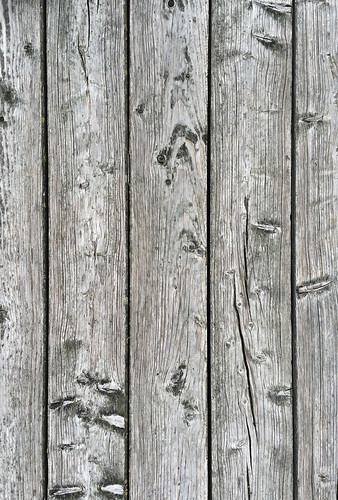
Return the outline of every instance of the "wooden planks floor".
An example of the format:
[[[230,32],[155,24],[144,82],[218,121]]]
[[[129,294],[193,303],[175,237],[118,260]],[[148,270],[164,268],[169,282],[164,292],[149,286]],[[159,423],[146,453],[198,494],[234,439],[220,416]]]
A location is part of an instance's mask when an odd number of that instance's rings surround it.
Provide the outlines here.
[[[1,436],[0,499],[5,500],[37,500],[57,498],[155,500],[253,499],[258,500],[334,500],[338,489],[337,311],[338,85],[337,1],[306,1],[135,0],[0,0],[0,242]]]

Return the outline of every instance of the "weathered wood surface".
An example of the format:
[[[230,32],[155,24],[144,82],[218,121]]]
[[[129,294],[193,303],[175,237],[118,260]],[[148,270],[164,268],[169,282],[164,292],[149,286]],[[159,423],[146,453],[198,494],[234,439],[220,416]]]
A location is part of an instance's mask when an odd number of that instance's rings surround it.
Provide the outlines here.
[[[337,1],[278,1],[136,0],[0,1],[0,205],[1,469],[0,499],[85,498],[174,499],[259,499],[333,500],[337,495],[338,440],[337,365],[338,296],[337,291],[337,106],[338,100]]]
[[[338,442],[337,345],[338,317],[337,267],[338,248],[337,231],[338,212],[337,207],[338,183],[337,142],[338,136],[338,47],[337,42],[338,2],[298,2],[296,4],[295,33],[295,71],[296,195],[296,275],[297,293],[296,302],[297,332],[296,337],[297,401],[296,429],[298,437],[297,469],[295,474],[299,499],[334,500],[337,494]]]
[[[207,115],[207,82],[208,2],[203,0],[192,2],[184,0],[159,2],[132,0],[130,8],[130,101],[131,249],[131,291],[130,380],[131,384],[130,421],[130,499],[207,499],[207,373],[206,248],[207,172],[206,153]]]
[[[120,498],[124,488],[124,439],[126,408],[125,396],[126,282],[126,201],[125,151],[126,145],[124,51],[124,2],[104,0],[96,3],[79,0],[48,2],[47,49],[48,63],[50,258],[49,412],[49,493],[51,497],[77,494],[83,498],[92,499],[112,496],[109,491],[115,491]]]
[[[44,282],[44,223],[43,190],[42,136],[41,62],[40,55],[40,2],[32,0],[25,2],[10,2],[3,0],[0,4],[0,277],[1,387],[1,464],[0,499],[41,499],[43,495],[44,479],[44,444],[43,425],[44,403],[44,329],[45,313]]]
[[[290,257],[290,212],[291,128],[292,34],[291,7],[274,2],[248,2],[244,0],[229,4],[216,0],[212,2],[211,123],[211,215],[211,268],[210,272],[211,302],[212,464],[212,499],[270,498],[286,500],[292,498],[292,407]]]

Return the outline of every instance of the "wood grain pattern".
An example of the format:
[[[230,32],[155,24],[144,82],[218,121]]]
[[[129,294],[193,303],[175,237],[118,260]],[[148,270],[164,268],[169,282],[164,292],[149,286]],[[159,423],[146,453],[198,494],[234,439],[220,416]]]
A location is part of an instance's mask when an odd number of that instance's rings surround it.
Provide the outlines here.
[[[24,500],[28,499],[39,500],[43,497],[43,480],[44,441],[43,430],[44,398],[44,333],[45,329],[44,268],[44,228],[42,143],[42,123],[40,41],[40,2],[33,0],[22,2],[3,0],[0,4],[0,277],[1,388],[1,465],[0,498]]]
[[[131,398],[130,499],[207,499],[207,428],[206,397],[207,393],[206,272],[206,195],[207,185],[206,156],[207,112],[207,56],[208,2],[199,0],[193,2],[182,0],[157,2],[132,0],[130,16],[130,90],[131,140],[130,144],[131,186]]]
[[[337,494],[338,442],[337,343],[338,317],[337,259],[338,139],[338,86],[337,1],[217,0],[54,0],[0,0],[0,241],[1,425],[0,500],[39,500],[50,498],[162,500],[262,500],[334,500]]]
[[[297,2],[296,7],[295,59],[296,127],[296,271],[297,294],[296,303],[297,327],[297,401],[298,469],[295,474],[298,485],[298,499],[311,498],[321,500],[334,500],[337,494],[338,442],[337,354],[338,306],[337,269],[338,246],[337,233],[338,212],[337,208],[338,180],[337,144],[338,138],[338,49],[337,38],[338,2]]]
[[[211,145],[211,283],[212,457],[213,499],[242,499],[247,498],[292,499],[292,406],[290,261],[290,214],[291,120],[292,36],[291,7],[285,3],[243,0],[227,4],[219,0],[212,1]]]
[[[124,436],[126,411],[125,392],[125,342],[126,244],[125,149],[126,141],[124,69],[124,3],[118,0],[94,2],[78,0],[48,3],[48,77],[50,208],[50,321],[49,384],[49,497],[76,495],[88,499],[111,497],[111,491],[121,498],[124,487]]]

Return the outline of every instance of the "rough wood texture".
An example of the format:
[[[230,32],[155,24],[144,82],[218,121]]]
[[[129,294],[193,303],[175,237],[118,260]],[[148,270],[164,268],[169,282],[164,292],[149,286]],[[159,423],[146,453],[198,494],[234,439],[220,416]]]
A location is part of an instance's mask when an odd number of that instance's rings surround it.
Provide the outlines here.
[[[291,399],[292,381],[291,360],[290,235],[291,93],[292,61],[291,38],[292,31],[291,7],[284,3],[242,0],[226,4],[222,1],[216,0],[212,3],[211,174],[211,330],[213,499],[269,498],[286,500],[292,498],[292,410]]]
[[[220,0],[0,0],[0,239],[1,427],[0,500],[59,498],[154,500],[263,500],[334,500],[337,494],[338,442],[337,363],[338,297],[337,287],[338,105],[337,0],[238,0],[231,2]]]
[[[43,497],[43,482],[44,438],[43,433],[44,361],[44,327],[45,311],[43,270],[44,264],[44,241],[41,90],[40,33],[40,2],[32,0],[24,2],[2,0],[0,5],[0,276],[1,390],[1,464],[0,499],[39,500]]]
[[[49,496],[77,495],[87,499],[111,497],[111,490],[123,495],[124,481],[125,375],[125,293],[126,289],[125,268],[126,259],[125,214],[125,151],[126,139],[124,73],[124,5],[122,1],[103,0],[96,2],[77,0],[48,2],[48,77],[50,208],[50,300],[49,417]]]
[[[130,499],[207,499],[207,424],[206,401],[207,389],[206,358],[207,354],[206,313],[206,199],[207,68],[208,2],[203,0],[192,2],[184,0],[158,2],[133,0],[131,4],[130,44],[131,188],[131,402]]]
[[[337,227],[338,215],[337,206],[338,184],[337,146],[338,132],[338,50],[337,39],[338,2],[306,2],[296,1],[295,24],[296,58],[295,62],[296,120],[296,270],[297,293],[296,304],[297,328],[297,402],[298,470],[294,473],[298,481],[298,499],[334,500],[337,494],[338,449],[337,349],[338,315],[337,262],[338,252]]]

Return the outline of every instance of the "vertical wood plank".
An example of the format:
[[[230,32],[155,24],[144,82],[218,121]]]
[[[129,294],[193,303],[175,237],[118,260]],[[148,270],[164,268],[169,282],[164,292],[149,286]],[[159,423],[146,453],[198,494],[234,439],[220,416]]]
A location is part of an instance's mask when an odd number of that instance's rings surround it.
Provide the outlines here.
[[[124,4],[122,0],[102,0],[98,2],[80,0],[60,1],[48,3],[48,99],[49,121],[50,219],[50,267],[49,450],[49,491],[51,497],[74,494],[90,499],[115,496],[119,498],[123,496],[124,485],[125,377],[125,293],[126,289],[125,174],[125,149],[126,145],[124,51]]]
[[[338,446],[337,360],[338,346],[337,340],[338,322],[337,262],[338,254],[337,223],[338,167],[337,157],[338,123],[338,53],[337,34],[338,2],[308,2],[296,1],[295,25],[296,31],[295,90],[296,96],[295,133],[296,145],[296,272],[297,291],[296,304],[297,330],[297,376],[298,498],[314,498],[320,500],[335,499],[337,494]]]
[[[43,499],[43,476],[44,440],[43,434],[44,382],[44,332],[45,310],[44,287],[44,234],[42,144],[42,121],[40,31],[40,1],[31,0],[24,2],[2,0],[0,4],[0,232],[0,322],[1,346],[1,466],[0,497],[4,499]]]
[[[292,499],[292,373],[291,369],[290,224],[291,93],[292,59],[291,41],[292,31],[291,6],[287,3],[242,0],[225,4],[219,0],[212,1],[211,171],[211,331],[213,499],[261,498]]]
[[[206,202],[207,174],[206,169],[208,1],[167,0],[159,2],[132,0],[131,4],[130,44],[131,204],[131,418],[130,499],[207,499],[207,465],[206,358],[207,354],[206,311]]]

